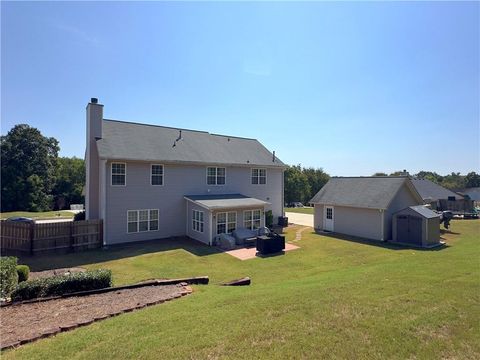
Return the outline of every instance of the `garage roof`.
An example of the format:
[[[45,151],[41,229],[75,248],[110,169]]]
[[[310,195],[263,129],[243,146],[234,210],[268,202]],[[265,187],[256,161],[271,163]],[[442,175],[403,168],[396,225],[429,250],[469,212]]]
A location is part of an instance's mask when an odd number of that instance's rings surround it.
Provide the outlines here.
[[[215,210],[233,208],[245,208],[262,207],[271,203],[267,202],[240,194],[223,194],[219,195],[189,195],[185,196],[185,199],[210,210]]]
[[[419,200],[421,204],[421,199],[409,182],[409,178],[405,176],[397,177],[392,177],[335,177],[330,179],[327,183],[310,201],[312,203],[366,208],[379,209],[387,209],[389,205],[401,187],[407,183],[412,192]]]

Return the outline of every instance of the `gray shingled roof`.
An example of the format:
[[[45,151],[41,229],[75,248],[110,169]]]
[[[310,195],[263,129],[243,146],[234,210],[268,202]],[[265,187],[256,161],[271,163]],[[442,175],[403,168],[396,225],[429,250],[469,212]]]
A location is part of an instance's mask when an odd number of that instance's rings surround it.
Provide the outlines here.
[[[101,158],[105,159],[180,162],[235,165],[250,165],[284,167],[285,165],[277,158],[273,162],[273,156],[258,140],[212,134],[205,132],[182,129],[182,140],[176,141],[179,137],[180,129],[167,127],[110,120],[103,120],[103,134],[102,139],[97,140],[97,147]]]
[[[416,212],[425,218],[433,218],[440,217],[440,214],[437,213],[429,209],[422,205],[417,205],[419,206],[410,206],[409,208]]]
[[[448,199],[448,197],[455,197],[457,201],[463,199],[462,195],[457,194],[452,191],[445,188],[426,179],[412,179],[411,181],[414,186],[423,199],[430,199],[434,201],[441,199]]]
[[[189,195],[185,196],[186,199],[198,204],[211,210],[221,209],[236,208],[258,207],[270,204],[269,203],[259,199],[253,198],[240,194],[223,194],[219,195]]]
[[[394,196],[400,188],[408,179],[407,177],[335,177],[330,179],[327,183],[310,201],[312,203],[317,203],[333,205],[359,207],[377,209],[387,209]]]

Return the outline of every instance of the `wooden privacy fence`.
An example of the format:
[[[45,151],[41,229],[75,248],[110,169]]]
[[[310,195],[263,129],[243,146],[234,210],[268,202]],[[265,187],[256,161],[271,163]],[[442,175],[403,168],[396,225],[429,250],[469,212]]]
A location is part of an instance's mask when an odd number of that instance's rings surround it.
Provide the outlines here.
[[[102,247],[103,243],[103,220],[86,220],[84,221],[72,221],[49,223],[25,223],[1,221],[0,226],[0,250],[2,254],[14,252],[27,253],[33,254],[46,251],[79,251],[87,249]]]

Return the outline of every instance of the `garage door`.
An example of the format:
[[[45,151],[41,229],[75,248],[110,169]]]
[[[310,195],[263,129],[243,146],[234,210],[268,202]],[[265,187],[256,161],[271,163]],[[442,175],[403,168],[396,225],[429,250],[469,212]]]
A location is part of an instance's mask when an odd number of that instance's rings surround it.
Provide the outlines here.
[[[397,218],[397,241],[404,243],[412,244],[417,245],[422,245],[422,218],[413,216],[403,215],[398,215]]]

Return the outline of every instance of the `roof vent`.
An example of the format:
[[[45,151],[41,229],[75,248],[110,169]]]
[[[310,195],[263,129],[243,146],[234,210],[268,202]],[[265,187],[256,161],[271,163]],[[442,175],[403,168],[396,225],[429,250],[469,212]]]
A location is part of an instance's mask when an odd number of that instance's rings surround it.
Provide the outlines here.
[[[275,162],[276,158],[275,151],[273,151],[273,155],[272,162]]]
[[[98,98],[91,98],[91,101],[89,101],[93,104],[97,104],[98,102]]]

